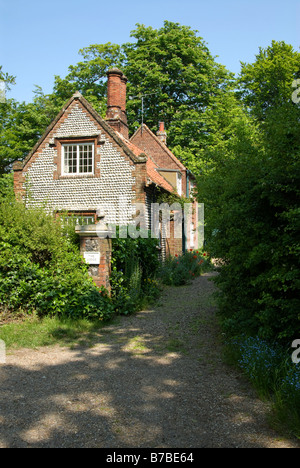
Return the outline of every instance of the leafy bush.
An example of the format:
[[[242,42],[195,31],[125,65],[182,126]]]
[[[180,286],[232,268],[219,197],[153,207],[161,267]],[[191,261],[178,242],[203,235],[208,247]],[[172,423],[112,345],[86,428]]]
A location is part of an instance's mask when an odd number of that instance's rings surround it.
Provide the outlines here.
[[[54,220],[53,216],[46,213],[41,209],[26,209],[22,203],[14,202],[1,202],[0,207],[0,303],[12,312],[21,309],[30,313],[35,311],[41,316],[49,315],[64,316],[75,318],[85,318],[105,320],[111,317],[114,311],[112,304],[105,291],[99,291],[88,274],[87,267],[79,253],[78,248],[73,245],[69,237],[64,235],[64,231],[59,220]]]
[[[268,341],[279,341],[283,344],[287,344],[300,337],[300,304],[299,297],[300,275],[299,261],[300,257],[299,240],[300,212],[299,206],[300,190],[300,107],[292,99],[292,82],[299,77],[300,54],[287,44],[273,41],[271,46],[260,51],[253,64],[243,64],[239,81],[240,89],[239,93],[245,104],[245,117],[239,121],[234,135],[213,152],[214,162],[208,170],[199,177],[198,189],[199,201],[205,204],[206,242],[212,256],[224,261],[216,280],[220,292],[219,299],[220,313],[226,332],[232,335],[240,335],[245,329],[250,335],[258,335]]]
[[[224,260],[216,280],[219,289],[219,309],[226,332],[232,335],[242,333],[246,328],[250,334],[258,334],[266,340],[279,340],[283,343],[287,343],[299,337],[300,332],[299,297],[298,293],[300,281],[299,256],[299,243],[298,239],[300,212],[296,205],[299,194],[299,161],[290,157],[289,163],[276,159],[274,154],[270,158],[268,152],[264,155],[254,153],[251,158],[247,155],[239,155],[239,161],[227,161],[214,175],[216,186],[223,184],[223,194],[217,205],[206,212],[208,248],[213,256]],[[226,180],[225,172],[231,174],[231,178]]]
[[[0,199],[4,200],[13,200],[14,198],[13,179],[13,175],[11,174],[2,174],[0,177]]]
[[[277,391],[275,404],[281,420],[288,424],[292,429],[294,434],[300,439],[300,364],[291,364],[286,366],[286,374],[280,383],[280,387]]]
[[[159,270],[158,275],[162,282],[167,285],[178,286],[184,285],[211,267],[209,255],[205,252],[190,250],[181,255],[173,257],[168,257],[165,262],[163,262]]]
[[[123,239],[118,236],[112,240],[113,247],[112,256],[112,271],[111,276],[112,298],[117,311],[122,314],[128,314],[137,310],[144,304],[152,300],[158,296],[159,291],[159,287],[155,278],[159,266],[158,251],[157,249],[158,241],[150,236],[146,238],[138,237],[136,240],[130,237]]]

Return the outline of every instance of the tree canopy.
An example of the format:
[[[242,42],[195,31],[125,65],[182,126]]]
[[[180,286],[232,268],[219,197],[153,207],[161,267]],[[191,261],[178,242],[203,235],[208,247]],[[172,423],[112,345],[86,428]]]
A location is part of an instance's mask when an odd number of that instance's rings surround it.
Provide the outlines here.
[[[299,300],[297,291],[300,285],[298,236],[300,224],[299,196],[300,178],[300,107],[292,100],[293,82],[298,75],[300,54],[295,52],[286,44],[273,41],[272,45],[265,50],[261,49],[253,64],[243,64],[239,78],[239,93],[241,101],[249,116],[247,129],[239,122],[237,138],[232,138],[226,151],[220,150],[214,171],[198,179],[199,196],[206,206],[206,231],[208,244],[212,255],[223,259],[224,265],[217,280],[220,290],[220,308],[228,331],[234,334],[245,333],[259,333],[263,338],[287,342],[300,334]]]
[[[3,148],[0,154],[4,161],[2,171],[13,158],[5,155],[8,142],[12,142],[11,146],[15,159],[22,159],[59,111],[65,102],[76,90],[80,91],[104,118],[106,107],[107,70],[112,67],[120,67],[128,78],[128,97],[127,104],[128,120],[131,134],[141,123],[141,96],[144,96],[144,121],[155,132],[161,119],[165,121],[168,134],[168,145],[185,164],[193,171],[206,167],[208,150],[216,144],[229,138],[232,133],[232,121],[227,116],[243,112],[234,93],[234,79],[232,74],[212,56],[204,40],[190,27],[166,21],[162,28],[156,29],[137,24],[131,36],[135,41],[121,45],[109,43],[105,44],[94,44],[79,51],[82,60],[74,65],[70,65],[67,76],[63,78],[55,75],[54,92],[46,96],[40,88],[36,88],[34,101],[27,105],[13,102],[7,109],[7,123],[4,128],[13,129],[13,135],[3,137]]]

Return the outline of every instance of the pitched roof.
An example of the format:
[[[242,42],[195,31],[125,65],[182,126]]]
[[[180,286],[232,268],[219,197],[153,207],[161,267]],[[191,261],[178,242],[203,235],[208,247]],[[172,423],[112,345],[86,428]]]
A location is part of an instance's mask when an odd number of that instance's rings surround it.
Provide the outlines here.
[[[170,184],[161,174],[157,172],[158,167],[149,155],[146,165],[147,173],[147,174],[151,181],[157,185],[158,185],[167,191],[172,192],[174,192],[174,189]]]
[[[180,162],[180,161],[170,150],[167,146],[163,144],[160,140],[149,128],[146,124],[143,124],[143,131],[145,131],[158,143],[161,148],[162,152],[163,151],[176,163],[180,170],[184,171],[188,169]],[[133,141],[136,135],[141,131],[141,126],[134,134],[131,138],[130,140]]]
[[[83,106],[101,126],[114,140],[135,163],[146,163],[146,170],[148,178],[154,183],[158,185],[167,191],[172,192],[175,190],[164,177],[157,172],[158,167],[151,158],[151,157],[147,155],[131,141],[127,139],[120,133],[112,129],[101,117],[84,97],[77,91],[66,103],[62,109],[48,127],[44,133],[23,162],[18,162],[20,167],[15,166],[15,170],[20,170],[24,167],[41,145],[58,122],[68,108],[74,100],[78,100]]]
[[[131,150],[134,155],[138,157],[142,156],[144,157],[146,156],[144,152],[130,141],[131,140],[126,139],[123,135],[115,130],[113,130],[123,143]]]
[[[74,100],[78,100],[86,109],[92,116],[99,125],[107,132],[132,160],[136,163],[145,163],[147,160],[147,156],[140,150],[137,151],[137,148],[133,150],[134,145],[127,140],[120,138],[121,136],[119,133],[114,131],[101,117],[84,97],[77,91],[67,102],[62,109],[51,123],[28,155],[23,162],[23,167],[24,167],[55,126],[68,108]]]
[[[170,192],[174,192],[174,189],[170,183],[160,174],[156,171],[160,168],[157,165],[149,155],[147,155],[146,170],[148,178],[155,184],[160,186],[164,189]],[[129,140],[126,139],[123,135],[116,131],[117,134],[124,142],[136,156],[145,155],[143,151],[135,145]]]

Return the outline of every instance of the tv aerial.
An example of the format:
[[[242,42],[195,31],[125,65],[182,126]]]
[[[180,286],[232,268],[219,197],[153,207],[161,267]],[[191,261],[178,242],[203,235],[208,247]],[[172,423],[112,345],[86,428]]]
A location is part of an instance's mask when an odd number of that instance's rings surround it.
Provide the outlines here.
[[[144,101],[145,97],[146,97],[158,94],[158,92],[153,92],[155,93],[140,94],[136,96],[129,96],[129,100],[138,99],[142,100],[141,101],[142,106],[141,113],[142,117],[141,128],[141,133],[143,134],[144,116]]]

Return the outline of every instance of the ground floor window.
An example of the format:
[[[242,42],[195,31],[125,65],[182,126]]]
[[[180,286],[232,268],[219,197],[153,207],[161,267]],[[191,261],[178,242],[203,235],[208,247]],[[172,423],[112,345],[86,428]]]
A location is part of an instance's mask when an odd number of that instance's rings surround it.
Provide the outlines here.
[[[82,225],[80,226],[95,224],[96,222],[96,212],[79,212],[73,211],[75,212],[59,213],[57,214],[62,218],[64,223],[68,225]]]

